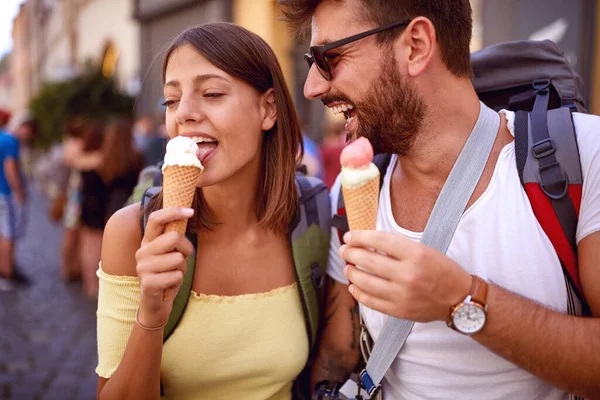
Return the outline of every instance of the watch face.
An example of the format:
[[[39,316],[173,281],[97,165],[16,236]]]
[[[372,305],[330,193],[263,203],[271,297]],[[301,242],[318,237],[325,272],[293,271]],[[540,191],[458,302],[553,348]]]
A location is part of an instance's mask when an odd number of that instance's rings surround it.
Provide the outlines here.
[[[481,306],[471,302],[463,304],[459,309],[457,309],[453,316],[453,326],[459,331],[465,334],[470,334],[475,333],[481,330],[485,324],[486,320],[486,316],[485,312]]]

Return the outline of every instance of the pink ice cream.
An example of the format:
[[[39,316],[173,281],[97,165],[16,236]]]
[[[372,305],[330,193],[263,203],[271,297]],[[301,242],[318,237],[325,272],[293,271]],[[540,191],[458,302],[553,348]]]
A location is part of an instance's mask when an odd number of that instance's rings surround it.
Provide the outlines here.
[[[342,167],[341,175],[342,177],[342,185],[349,188],[352,188],[360,186],[379,176],[379,172],[377,168],[372,162],[374,155],[372,146],[368,139],[361,137],[344,148],[340,156],[340,160]]]
[[[373,149],[368,139],[364,137],[360,137],[345,147],[342,152],[340,158],[341,165],[345,167],[356,168],[366,168],[372,162],[374,155]]]

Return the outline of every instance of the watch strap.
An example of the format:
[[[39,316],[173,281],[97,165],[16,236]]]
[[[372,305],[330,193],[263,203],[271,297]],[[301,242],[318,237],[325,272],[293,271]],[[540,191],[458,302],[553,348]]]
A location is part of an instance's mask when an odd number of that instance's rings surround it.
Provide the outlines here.
[[[472,301],[481,305],[485,307],[487,299],[488,291],[489,287],[487,282],[481,278],[476,275],[472,275],[472,285],[470,295]]]

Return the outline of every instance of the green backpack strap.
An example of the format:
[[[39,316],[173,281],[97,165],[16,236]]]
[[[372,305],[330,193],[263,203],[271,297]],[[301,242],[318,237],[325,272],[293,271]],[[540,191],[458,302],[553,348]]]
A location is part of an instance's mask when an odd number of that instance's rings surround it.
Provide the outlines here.
[[[329,247],[331,213],[328,190],[325,184],[317,178],[308,177],[298,174],[295,179],[299,196],[299,210],[291,229],[292,253],[299,290],[304,310],[305,318],[311,349],[316,344],[323,317],[324,295],[324,285]]]
[[[163,334],[163,342],[167,340],[174,330],[181,318],[187,305],[191,293],[194,276],[196,260],[195,253],[196,243],[194,242],[194,254],[193,254],[187,258],[186,263],[187,268],[183,278],[183,282],[174,300],[173,305],[167,324],[164,329]]]
[[[197,235],[193,234],[187,234],[188,239],[191,241],[194,247],[194,252],[186,259],[186,271],[184,275],[183,282],[176,295],[168,321],[163,332],[163,343],[170,337],[178,324],[185,310],[191,293],[195,270],[197,241]],[[145,190],[140,200],[142,237],[144,234],[150,212],[146,207],[151,198],[158,194],[161,190],[161,186],[153,186]],[[161,398],[164,395],[163,386],[161,382],[160,389]]]

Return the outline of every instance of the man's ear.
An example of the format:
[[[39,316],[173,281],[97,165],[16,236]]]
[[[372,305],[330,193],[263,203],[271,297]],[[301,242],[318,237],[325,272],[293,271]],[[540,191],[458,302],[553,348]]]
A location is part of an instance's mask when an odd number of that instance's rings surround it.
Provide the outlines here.
[[[427,68],[431,62],[435,53],[437,47],[437,41],[435,28],[432,22],[428,18],[422,17],[417,17],[411,21],[402,35],[402,39],[395,44],[403,49],[395,48],[396,56],[398,58],[401,53],[403,58],[403,63],[406,67],[406,71],[409,76],[415,77],[421,75]]]
[[[267,131],[271,129],[275,124],[277,120],[277,109],[275,101],[275,97],[273,87],[261,95],[262,110],[263,114],[262,116],[263,120],[261,128],[263,131]]]

